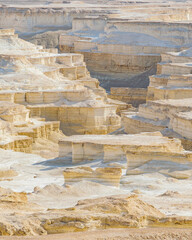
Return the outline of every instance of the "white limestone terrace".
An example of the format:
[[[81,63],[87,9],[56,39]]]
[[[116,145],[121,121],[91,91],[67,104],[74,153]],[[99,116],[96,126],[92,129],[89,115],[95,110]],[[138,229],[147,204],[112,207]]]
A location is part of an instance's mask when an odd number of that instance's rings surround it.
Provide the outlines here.
[[[155,105],[164,106],[166,105],[181,108],[179,107],[188,109],[192,108],[192,102],[190,98],[188,99],[174,99],[160,100],[152,102],[150,103],[152,104],[154,103]]]
[[[82,162],[89,161],[100,160],[104,163],[114,161],[122,161],[127,159],[127,172],[131,168],[138,166],[140,166],[144,163],[152,160],[171,161],[179,162],[184,163],[192,161],[191,158],[191,152],[185,151],[182,146],[180,140],[176,139],[171,139],[162,136],[161,132],[155,132],[153,133],[145,133],[130,135],[132,134],[122,135],[102,135],[98,136],[94,135],[90,136],[73,136],[65,138],[59,141],[59,158],[64,160],[62,162],[67,162],[71,159],[73,164],[78,164]]]
[[[40,46],[35,46],[35,45],[18,38],[14,34],[14,30],[9,30],[11,34],[4,33],[3,29],[0,38],[0,58],[1,66],[0,70],[1,84],[1,89],[5,88],[15,89],[13,88],[22,90],[22,84],[24,89],[26,88],[26,84],[30,88],[38,89],[39,88],[55,88],[57,85],[59,89],[72,83],[66,78],[65,78],[59,73],[55,74],[56,79],[51,78],[45,75],[44,72],[53,72],[59,68],[51,66],[44,67],[45,70],[43,71],[37,66],[36,66],[29,61],[29,58],[37,57],[38,58],[54,58],[58,55],[44,51],[46,52],[39,51],[43,48]],[[72,58],[72,55],[66,55],[68,56]],[[65,54],[60,56],[66,56]]]
[[[91,75],[99,79],[103,87],[108,90],[112,87],[132,87],[136,88],[140,87],[145,88],[149,85],[149,76],[155,73],[157,63],[161,61],[161,54],[168,52],[178,52],[185,47],[191,47],[191,36],[192,31],[191,24],[187,22],[190,18],[191,14],[189,8],[179,5],[174,6],[170,3],[157,7],[156,2],[153,6],[149,3],[145,5],[141,3],[130,4],[129,8],[125,6],[121,8],[118,14],[94,17],[96,16],[90,16],[74,18],[72,24],[72,29],[62,34],[59,41],[60,51],[77,52],[83,54]],[[186,13],[186,8],[188,9]]]
[[[159,87],[172,88],[176,89],[177,88],[189,88],[190,90],[191,83],[192,61],[191,48],[178,52],[170,52],[161,54],[162,62],[157,65],[158,66],[157,71],[157,75],[151,76],[150,79],[149,90],[153,87],[157,88]]]
[[[191,75],[192,70],[191,66],[192,62],[191,53],[191,48],[178,52],[174,52],[162,53],[161,56],[162,61],[157,66],[157,75],[150,76],[150,83],[148,89],[148,93],[147,100],[172,99],[176,99],[191,98],[191,79],[192,73]]]
[[[78,135],[67,137],[59,141],[62,143],[63,142],[80,143],[84,143],[88,142],[98,144],[105,145],[109,145],[136,146],[142,146],[140,145],[147,146],[154,146],[158,145],[165,144],[168,151],[169,145],[166,145],[169,141],[172,142],[170,139],[162,137],[161,133],[155,132],[157,133],[151,133],[135,134],[131,135],[133,134],[126,135],[128,134],[122,135],[83,135],[85,136]],[[180,152],[182,147],[178,145],[178,152]]]
[[[146,104],[144,104],[140,105],[138,113],[127,114],[123,119],[124,121],[125,131],[128,133],[136,133],[148,131],[152,132],[155,131],[161,131],[168,128],[173,130],[173,127],[171,123],[179,112],[187,112],[191,111],[192,107],[192,99],[190,98],[184,98],[180,99],[169,99],[153,101],[150,101]]]
[[[2,47],[0,44],[0,75],[1,85],[0,100],[24,105],[31,110],[30,114],[34,117],[42,117],[49,121],[62,121],[61,127],[67,131],[71,128],[75,127],[77,131],[82,131],[83,134],[87,130],[90,134],[95,128],[97,132],[102,131],[108,133],[120,127],[120,117],[116,115],[116,110],[118,106],[127,104],[108,99],[105,90],[99,86],[98,80],[91,77],[87,69],[81,54],[67,53],[58,54],[56,49],[44,49],[40,46],[35,45],[18,38],[12,30],[1,30],[0,41],[2,41]],[[101,120],[101,115],[104,118]],[[88,109],[90,112],[88,115]]]
[[[191,78],[192,69],[191,48],[178,52],[161,53],[162,62],[157,65],[157,75],[150,76],[150,83],[148,88],[147,103],[140,105],[138,113],[129,113],[123,117],[124,121],[125,131],[128,133],[137,133],[145,131],[149,131],[152,132],[158,130],[167,136],[176,136],[180,138],[185,149],[191,149],[191,126],[192,94],[192,83]]]
[[[55,1],[45,1],[43,0],[39,1],[19,0],[12,2],[14,1],[1,1],[2,5],[0,9],[2,14],[0,17],[0,28],[7,28],[14,27],[20,34],[27,35],[45,32],[49,30],[66,30],[72,28],[72,22],[75,17],[82,18],[89,16],[93,17],[98,16],[102,18],[104,16],[111,19],[140,20],[144,21],[151,18],[153,20],[158,21],[168,21],[166,22],[175,21],[191,21],[190,1],[178,0],[169,1],[168,3],[162,0],[156,1],[149,0],[149,1],[119,1],[110,1],[106,0],[96,1],[95,0],[89,1]],[[188,9],[186,14],[186,8]],[[17,17],[15,22],[15,16]]]
[[[14,33],[14,30],[1,30],[0,39],[0,61],[1,65],[0,70],[1,86],[1,90],[12,89],[20,90],[24,90],[28,87],[30,89],[69,89],[69,88],[73,89],[78,88],[79,85],[78,81],[76,83],[69,80],[69,78],[65,77],[59,72],[62,67],[85,67],[82,56],[78,54],[55,54],[54,49],[50,49],[50,52],[46,50],[43,50],[41,46],[35,46],[35,45],[18,38]],[[84,88],[81,85],[79,88]],[[87,80],[90,78],[87,76]]]

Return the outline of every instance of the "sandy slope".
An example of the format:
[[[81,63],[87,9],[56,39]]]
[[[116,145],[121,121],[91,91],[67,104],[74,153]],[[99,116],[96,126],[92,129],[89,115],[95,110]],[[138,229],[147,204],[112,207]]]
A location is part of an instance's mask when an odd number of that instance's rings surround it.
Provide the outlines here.
[[[75,239],[80,240],[146,240],[144,239],[153,240],[191,240],[192,238],[192,229],[182,229],[162,228],[148,228],[144,229],[112,229],[87,232],[75,233],[70,233],[53,235],[33,237],[0,237],[0,240],[71,240]]]

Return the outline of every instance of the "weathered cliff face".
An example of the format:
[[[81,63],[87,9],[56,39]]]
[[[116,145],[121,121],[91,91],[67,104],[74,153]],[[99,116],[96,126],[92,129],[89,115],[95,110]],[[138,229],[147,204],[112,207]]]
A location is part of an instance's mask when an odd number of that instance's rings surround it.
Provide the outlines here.
[[[100,160],[106,162],[115,161],[117,158],[119,162],[120,161],[127,160],[127,171],[129,172],[130,169],[140,166],[143,164],[152,160],[165,161],[172,161],[184,163],[189,161],[190,162],[192,161],[191,156],[191,152],[184,151],[180,141],[177,139],[171,139],[164,137],[159,133],[147,133],[131,135],[120,135],[102,136],[104,135],[96,136],[75,136],[69,137],[59,141],[60,152],[59,156],[63,161],[67,161],[71,158],[73,165],[85,161],[89,161]],[[85,173],[87,170],[91,176],[94,178],[95,171],[89,170],[85,169]],[[67,176],[68,171],[64,172],[64,176],[68,177]],[[119,174],[115,174],[116,176]]]
[[[116,115],[117,104],[108,100],[104,89],[100,88],[97,80],[92,78],[86,68],[82,55],[78,54],[58,54],[56,49],[52,49],[44,50],[41,46],[37,46],[19,39],[12,30],[6,32],[2,31],[0,40],[1,44],[1,78],[3,79],[0,96],[1,101],[8,101],[14,103],[24,104],[30,111],[30,117],[42,117],[50,121],[60,121],[60,125],[63,132],[69,135],[73,133],[88,134],[96,133],[100,134],[114,131],[120,127],[120,117]]]
[[[147,93],[147,89],[143,88],[123,88],[117,87],[119,88],[111,88],[110,94],[107,96],[110,98],[124,102],[128,103],[126,104],[131,104],[132,106],[137,107],[141,104],[146,102]]]
[[[178,224],[181,224],[185,227],[191,227],[191,218],[184,219],[177,217],[168,217],[150,204],[144,202],[135,195],[131,196],[126,194],[119,196],[102,197],[94,199],[88,199],[79,201],[74,207],[70,208],[56,210],[52,209],[46,210],[36,204],[33,204],[28,201],[25,193],[18,193],[1,188],[0,200],[0,208],[10,217],[6,221],[4,217],[1,213],[1,222],[0,231],[2,236],[9,235],[15,236],[17,235],[21,236],[28,235],[43,235],[56,233],[77,232],[98,229],[123,228],[154,227],[164,225],[174,227]],[[15,216],[11,215],[11,210],[15,210]],[[39,191],[47,191],[44,189],[37,191],[37,196]],[[17,217],[17,224],[15,221],[15,217]],[[58,189],[62,190],[62,186]]]
[[[121,14],[111,15],[104,19],[100,17],[97,18],[89,17],[73,19],[72,30],[62,34],[60,38],[60,50],[63,51],[83,53],[89,70],[93,76],[98,78],[107,90],[111,87],[147,87],[149,83],[149,76],[156,73],[156,64],[160,61],[162,53],[173,51],[179,51],[182,47],[189,46],[191,41],[191,24],[185,22],[191,18],[191,10],[184,7],[171,5],[169,14],[166,9],[154,2],[153,11],[149,10],[144,4],[141,11],[140,6],[133,5],[130,10],[124,6],[124,11],[120,9]]]
[[[73,19],[78,17],[93,16],[108,15],[106,14],[117,13],[118,9],[111,7],[107,7],[104,5],[99,5],[99,6],[76,2],[51,1],[16,1],[14,2],[10,1],[4,2],[0,7],[1,16],[0,17],[0,28],[14,28],[18,34],[19,33],[24,39],[43,39],[45,35],[40,35],[43,33],[48,31],[52,31],[52,40],[54,35],[54,31],[65,31],[72,28],[72,23]],[[46,46],[51,42],[47,39]],[[52,46],[55,47],[58,45],[58,39],[57,41],[57,45]],[[37,34],[37,37],[34,36]]]
[[[162,62],[158,64],[157,73],[156,75],[150,77],[150,84],[148,88],[147,99],[147,104],[139,106],[139,112],[136,114],[133,113],[124,117],[124,121],[125,131],[131,133],[136,133],[146,131],[153,131],[158,130],[163,131],[163,134],[170,136],[176,136],[180,138],[185,148],[189,150],[191,149],[191,102],[192,104],[191,95],[191,48],[178,52],[162,53]]]
[[[0,148],[8,150],[13,150],[19,152],[31,153],[35,150],[35,146],[41,139],[45,141],[50,142],[51,138],[55,135],[55,139],[57,142],[59,137],[63,136],[59,129],[60,125],[58,121],[50,122],[46,122],[41,119],[35,119],[29,117],[29,110],[22,105],[17,104],[3,101],[0,101],[0,109],[1,127]],[[41,155],[40,151],[37,153]]]
[[[108,89],[111,87],[126,87],[124,86],[133,87],[147,87],[148,83],[148,75],[154,73],[156,68],[156,63],[160,61],[159,53],[168,49],[163,42],[159,41],[152,37],[142,34],[120,31],[114,32],[106,32],[100,36],[99,34],[93,35],[90,34],[90,38],[88,39],[89,34],[84,30],[80,29],[77,33],[75,31],[69,35],[61,35],[60,40],[60,50],[69,51],[80,52],[84,54],[85,61],[87,62],[87,66],[92,75],[97,77],[105,88]],[[145,42],[156,42],[152,47]],[[138,42],[133,42],[134,38],[138,39]]]
[[[5,28],[14,27],[21,37],[34,43],[43,45],[45,47],[59,47],[62,52],[80,52],[84,54],[85,60],[89,70],[93,77],[99,78],[103,86],[108,90],[112,87],[147,87],[149,83],[149,76],[156,73],[156,65],[160,60],[160,54],[169,51],[177,51],[182,47],[190,44],[191,38],[191,25],[185,21],[190,21],[191,17],[191,9],[190,4],[186,3],[180,4],[180,0],[175,3],[170,3],[169,10],[163,5],[158,2],[148,2],[148,4],[113,1],[105,1],[79,2],[70,1],[66,2],[56,1],[52,1],[48,2],[44,1],[38,2],[23,1],[18,1],[14,3],[7,2],[7,6],[1,6],[0,27]],[[66,30],[73,29],[70,31]]]
[[[1,221],[0,232],[2,236],[11,235],[18,235],[22,236],[27,235],[44,235],[52,233],[56,233],[80,231],[84,231],[90,229],[103,229],[107,227],[133,227],[153,225],[155,221],[160,223],[159,219],[164,218],[164,214],[159,211],[152,206],[140,200],[135,196],[124,195],[120,197],[116,196],[104,198],[100,198],[93,200],[85,200],[79,201],[75,207],[64,210],[51,210],[42,212],[42,208],[36,204],[32,204],[28,201],[25,193],[18,193],[1,188],[0,191],[0,208],[3,209],[5,214],[9,215],[9,219],[5,220],[1,213]],[[17,217],[17,223],[14,222],[15,217],[10,215],[12,210],[14,210]],[[36,212],[33,215],[32,212]]]
[[[84,231],[96,229],[121,228],[159,227],[188,228],[192,227],[191,212],[192,197],[191,190],[192,169],[191,118],[192,114],[191,93],[191,28],[191,4],[178,2],[168,4],[151,1],[143,1],[130,4],[122,1],[60,2],[49,3],[32,1],[30,7],[25,7],[30,1],[13,3],[7,2],[1,9],[0,24],[15,26],[20,35],[44,46],[38,46],[20,39],[12,29],[0,29],[0,210],[0,235],[42,235],[56,233]],[[112,88],[110,97],[88,70],[102,79],[106,90],[115,85],[120,88]],[[156,72],[151,78],[148,89],[135,87],[148,87],[148,76]],[[54,35],[45,31],[50,30],[60,30]],[[55,48],[59,40],[61,53]],[[128,88],[129,84],[136,89]],[[49,44],[49,50],[44,47]],[[131,107],[130,103],[139,109]],[[65,30],[72,27],[70,31]]]
[[[47,5],[47,6],[29,5],[25,4],[24,7],[22,6],[0,7],[1,14],[0,21],[1,21],[0,28],[13,28],[20,33],[25,35],[38,33],[45,32],[49,30],[66,30],[72,28],[72,19],[75,17],[83,17],[87,15],[92,13],[92,10],[84,9],[80,7],[77,11],[74,5],[71,9],[71,6],[67,5],[63,5],[62,7],[52,6]],[[93,14],[97,15],[101,10],[100,14],[105,13],[105,10],[99,9]]]

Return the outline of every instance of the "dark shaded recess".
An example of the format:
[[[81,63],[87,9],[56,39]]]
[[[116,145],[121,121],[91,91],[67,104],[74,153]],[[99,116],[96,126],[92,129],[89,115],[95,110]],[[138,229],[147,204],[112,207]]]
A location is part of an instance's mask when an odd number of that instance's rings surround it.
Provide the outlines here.
[[[107,74],[90,71],[92,77],[97,78],[100,82],[100,86],[106,89],[107,92],[110,92],[110,88],[113,87],[121,87],[140,88],[147,88],[149,85],[149,76],[156,74],[157,67],[155,65],[148,70],[140,74],[135,75],[131,77],[132,76],[127,76],[125,73],[121,74],[117,73]]]

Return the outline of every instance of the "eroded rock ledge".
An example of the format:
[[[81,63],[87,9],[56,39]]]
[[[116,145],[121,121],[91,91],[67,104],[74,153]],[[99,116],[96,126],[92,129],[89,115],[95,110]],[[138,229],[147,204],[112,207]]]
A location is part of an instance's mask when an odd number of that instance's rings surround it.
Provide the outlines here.
[[[125,195],[114,196],[88,200],[79,201],[75,207],[66,209],[51,210],[50,209],[41,213],[41,209],[36,205],[27,202],[26,194],[22,193],[16,193],[0,188],[0,208],[4,210],[4,214],[10,215],[6,222],[3,218],[1,212],[1,220],[0,231],[1,235],[37,235],[68,232],[84,231],[91,229],[122,228],[157,226],[165,225],[174,227],[181,223],[183,227],[192,225],[192,220],[173,217],[167,217],[154,207],[140,200],[134,194],[133,196]],[[15,213],[13,217],[10,211],[14,209]],[[13,221],[15,216],[17,218],[17,222]],[[32,214],[33,211],[37,213]]]

